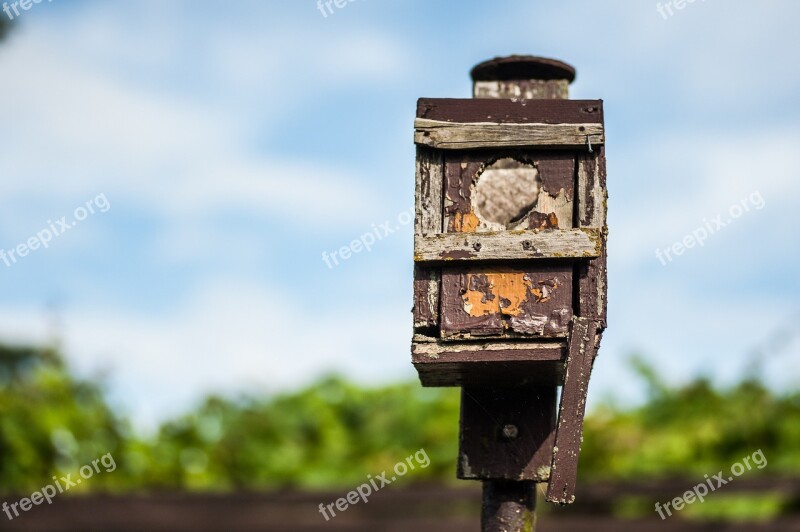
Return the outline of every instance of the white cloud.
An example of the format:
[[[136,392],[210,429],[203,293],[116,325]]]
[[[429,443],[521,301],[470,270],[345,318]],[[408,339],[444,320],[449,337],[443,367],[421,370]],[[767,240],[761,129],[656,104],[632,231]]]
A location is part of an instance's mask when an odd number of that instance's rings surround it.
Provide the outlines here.
[[[114,388],[114,398],[131,410],[138,423],[151,427],[165,416],[186,410],[210,389],[230,393],[247,390],[265,393],[295,387],[331,371],[343,372],[364,382],[388,381],[412,376],[408,350],[409,314],[388,305],[356,316],[333,305],[294,298],[277,285],[270,287],[258,282],[218,279],[207,283],[169,314],[134,314],[118,309],[76,309],[63,315],[65,350],[81,374],[91,374],[100,369],[109,370]],[[0,336],[21,342],[42,342],[48,339],[47,323],[39,311],[0,306]],[[360,333],[353,334],[355,324]]]
[[[75,59],[67,44],[58,42],[42,29],[30,28],[10,43],[0,56],[0,68],[16,73],[0,87],[0,100],[14,103],[0,107],[0,121],[15,125],[0,134],[0,141],[9,151],[0,163],[0,171],[5,177],[0,184],[0,192],[6,197],[28,196],[24,212],[14,212],[15,220],[29,219],[30,224],[41,224],[40,218],[53,215],[36,206],[58,198],[59,205],[69,205],[104,190],[117,205],[133,203],[171,219],[189,214],[201,216],[216,209],[248,209],[251,216],[279,217],[294,225],[311,226],[324,222],[326,226],[362,220],[366,210],[381,203],[375,192],[344,172],[314,162],[264,156],[242,150],[248,130],[213,102],[184,101],[176,96],[124,82],[90,64],[86,58]]]
[[[612,231],[610,244],[615,260],[621,263],[656,261],[654,249],[667,247],[718,214],[726,214],[731,206],[759,191],[765,204],[762,210],[754,209],[710,237],[708,243],[717,246],[735,246],[741,250],[741,240],[734,237],[750,225],[760,228],[765,237],[782,225],[791,226],[791,205],[800,201],[800,183],[798,172],[787,155],[800,143],[800,136],[795,131],[772,128],[764,131],[735,132],[697,131],[682,137],[668,136],[643,140],[629,145],[626,151],[629,155],[623,160],[611,160],[609,174],[611,225]]]

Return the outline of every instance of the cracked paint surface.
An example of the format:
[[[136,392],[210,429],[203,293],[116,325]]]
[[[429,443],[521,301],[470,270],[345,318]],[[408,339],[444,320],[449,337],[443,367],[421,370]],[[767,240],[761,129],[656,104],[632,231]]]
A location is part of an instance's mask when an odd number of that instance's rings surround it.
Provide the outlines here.
[[[445,280],[443,303],[443,336],[460,335],[472,336],[503,335],[506,331],[523,335],[558,336],[565,333],[572,315],[571,308],[572,291],[570,283],[571,271],[559,267],[543,268],[540,272],[508,267],[477,267],[472,269],[464,269]]]
[[[553,278],[540,281],[535,285],[528,273],[509,270],[474,274],[467,274],[467,291],[463,298],[464,302],[464,309],[470,316],[479,317],[487,314],[498,313],[511,317],[519,316],[523,311],[522,305],[532,296],[537,303],[549,302],[552,292],[558,289],[559,285],[558,280]]]

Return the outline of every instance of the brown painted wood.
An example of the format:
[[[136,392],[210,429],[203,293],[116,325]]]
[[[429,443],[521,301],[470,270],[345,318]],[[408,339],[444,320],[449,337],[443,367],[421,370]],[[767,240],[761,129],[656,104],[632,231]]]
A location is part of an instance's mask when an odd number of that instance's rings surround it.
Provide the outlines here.
[[[556,124],[603,123],[603,100],[524,100],[496,99],[445,99],[419,98],[417,108],[417,118],[454,122],[533,123]]]
[[[573,314],[573,266],[567,263],[543,263],[527,267],[493,266],[472,266],[447,268],[442,277],[441,304],[441,338],[446,339],[458,339],[526,337],[543,337],[553,338],[566,337],[570,320]]]
[[[570,83],[576,78],[576,71],[573,66],[557,59],[528,55],[512,55],[493,58],[478,64],[471,70],[470,74],[473,81],[508,81],[520,84],[532,81],[544,82],[554,80],[563,80]],[[567,98],[566,94],[562,97]]]
[[[458,477],[462,479],[535,481],[544,482],[548,481],[553,449],[556,409],[556,386],[527,383],[486,387],[463,387],[462,392],[462,403],[460,427]]]
[[[578,463],[582,439],[582,434],[589,380],[597,348],[596,341],[597,322],[577,316],[572,323],[558,418],[547,497],[547,501],[562,504],[574,503]]]
[[[562,342],[528,342],[524,341],[502,342],[445,342],[430,338],[428,342],[417,341],[412,348],[412,359],[423,386],[461,386],[480,385],[485,383],[517,385],[521,380],[555,387],[563,381],[563,371],[566,358],[566,344]]]
[[[461,387],[484,386],[489,382],[498,387],[518,385],[521,380],[533,384],[556,387],[564,379],[564,361],[552,361],[476,362],[472,361],[453,363],[439,361],[435,363],[415,363],[421,385],[425,387]]]
[[[475,150],[460,152],[448,152],[444,154],[444,227],[446,232],[474,232],[480,230],[480,221],[472,200],[473,189],[487,168],[493,168],[499,160],[515,160],[522,166],[536,168],[541,185],[540,202],[562,196],[570,203],[574,201],[578,153],[543,149],[529,150],[497,150],[489,153]],[[574,227],[573,219],[557,220],[557,227],[563,229]],[[531,212],[541,212],[538,205],[530,208]],[[527,227],[533,229],[539,226],[529,221]]]

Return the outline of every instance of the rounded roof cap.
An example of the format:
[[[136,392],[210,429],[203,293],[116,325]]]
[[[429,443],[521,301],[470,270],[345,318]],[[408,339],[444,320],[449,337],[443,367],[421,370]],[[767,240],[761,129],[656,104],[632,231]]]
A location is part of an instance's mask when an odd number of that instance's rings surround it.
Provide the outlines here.
[[[523,55],[514,55],[505,57],[498,57],[478,64],[471,71],[472,81],[499,81],[522,80],[556,80],[565,79],[570,83],[575,80],[576,72],[575,68],[568,64],[554,59]]]

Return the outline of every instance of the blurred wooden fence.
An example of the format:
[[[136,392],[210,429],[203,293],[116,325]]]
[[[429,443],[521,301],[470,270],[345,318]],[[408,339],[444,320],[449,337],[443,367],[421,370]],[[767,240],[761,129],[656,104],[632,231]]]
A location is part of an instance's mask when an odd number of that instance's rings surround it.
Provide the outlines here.
[[[345,495],[346,491],[213,494],[177,494],[173,493],[117,496],[60,496],[50,505],[36,506],[11,522],[0,512],[0,530],[17,531],[73,531],[77,530],[152,531],[330,531],[408,531],[420,532],[479,531],[480,486],[466,483],[464,487],[416,486],[405,488],[386,488],[371,495],[367,504],[360,502],[327,522],[319,512],[319,503],[328,504]],[[746,478],[742,477],[720,489],[720,493],[732,494],[753,493],[757,494],[778,493],[785,502],[786,513],[774,522],[729,524],[689,522],[679,514],[661,522],[654,510],[649,518],[629,520],[615,518],[613,512],[616,503],[631,496],[663,502],[679,496],[696,483],[697,479],[627,483],[580,485],[577,504],[562,510],[541,503],[538,531],[619,531],[623,532],[694,531],[800,531],[800,478]],[[16,502],[20,497],[0,497],[0,501]]]

